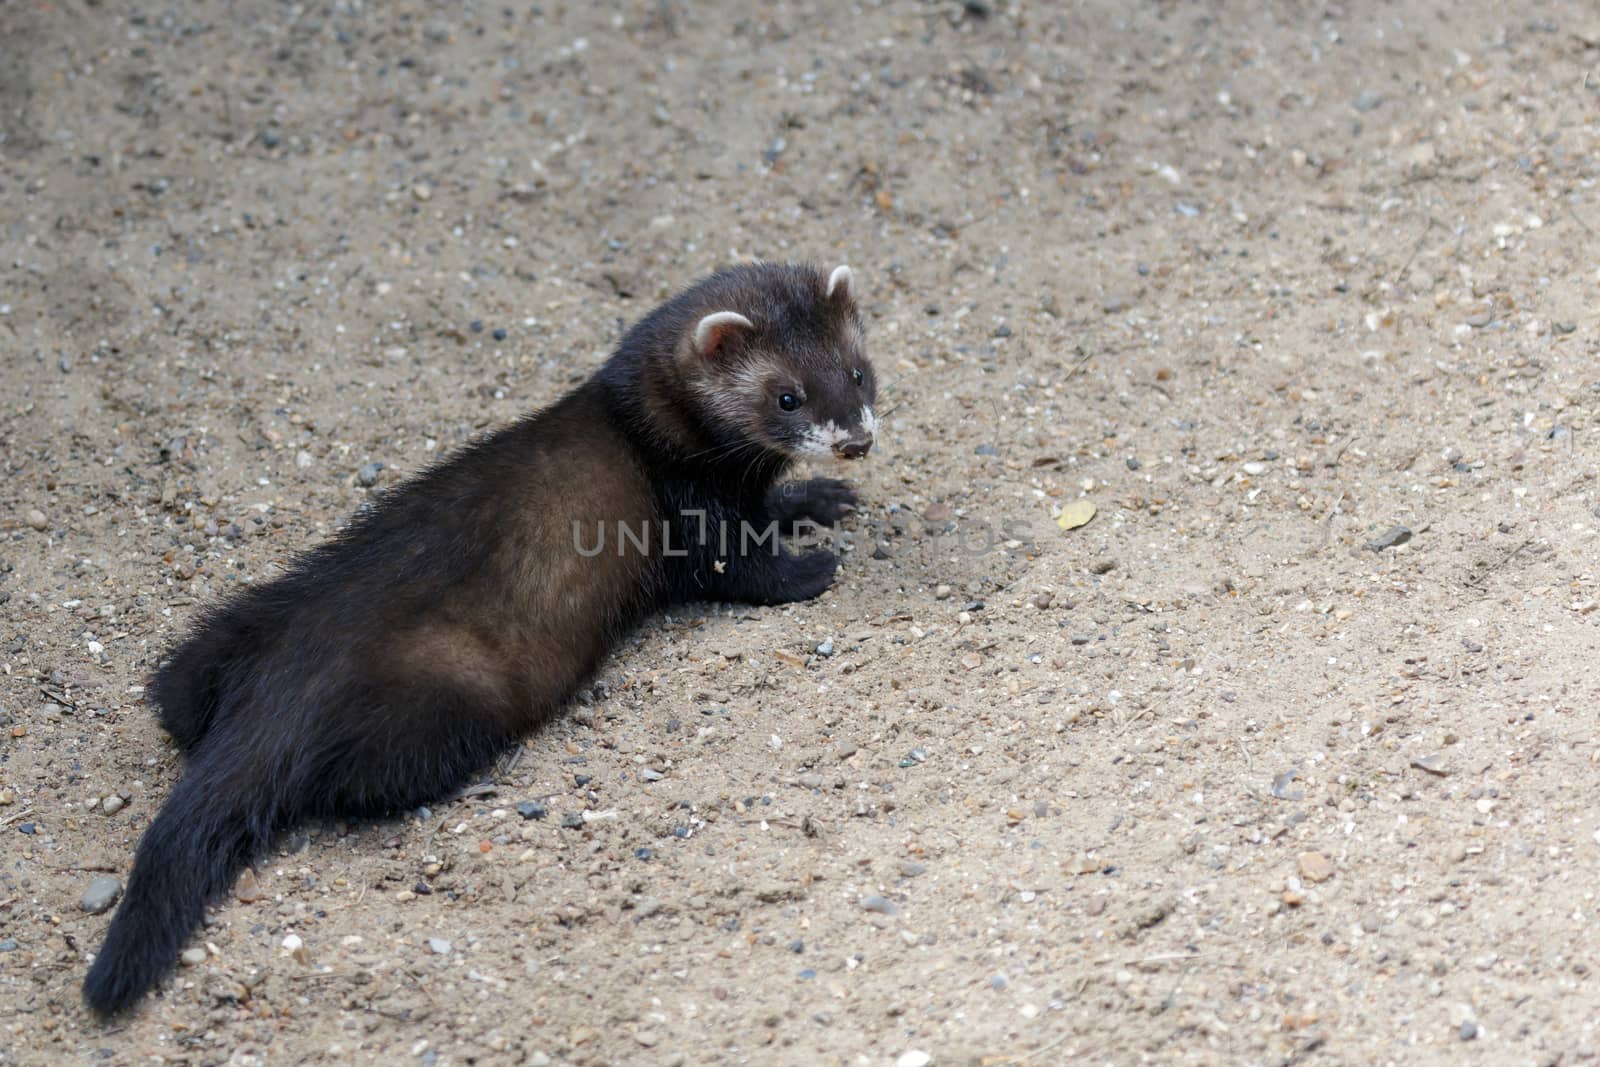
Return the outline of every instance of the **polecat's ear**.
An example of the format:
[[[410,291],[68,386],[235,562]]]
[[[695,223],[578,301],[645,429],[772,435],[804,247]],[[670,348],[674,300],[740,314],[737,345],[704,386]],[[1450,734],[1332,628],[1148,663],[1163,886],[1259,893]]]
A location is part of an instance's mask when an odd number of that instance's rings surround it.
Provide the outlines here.
[[[706,315],[698,323],[694,331],[693,346],[696,353],[703,359],[713,358],[731,335],[741,330],[754,330],[754,324],[742,314],[731,311],[721,311]]]
[[[833,270],[828,279],[825,296],[830,300],[837,296],[847,299],[853,299],[852,284],[852,270],[846,265],[840,265]]]

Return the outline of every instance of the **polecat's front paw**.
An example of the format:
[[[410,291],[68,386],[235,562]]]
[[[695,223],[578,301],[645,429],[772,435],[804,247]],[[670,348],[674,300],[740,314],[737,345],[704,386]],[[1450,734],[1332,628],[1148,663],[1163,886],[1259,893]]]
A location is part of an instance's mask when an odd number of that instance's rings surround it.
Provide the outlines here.
[[[825,591],[833,584],[839,564],[837,556],[829,550],[819,549],[813,551],[783,557],[777,573],[779,583],[773,603],[793,602],[813,599]]]
[[[791,529],[796,523],[809,522],[824,527],[833,526],[856,507],[857,491],[847,482],[837,478],[819,477],[805,481],[785,483],[774,487],[768,494],[767,505],[770,513]]]

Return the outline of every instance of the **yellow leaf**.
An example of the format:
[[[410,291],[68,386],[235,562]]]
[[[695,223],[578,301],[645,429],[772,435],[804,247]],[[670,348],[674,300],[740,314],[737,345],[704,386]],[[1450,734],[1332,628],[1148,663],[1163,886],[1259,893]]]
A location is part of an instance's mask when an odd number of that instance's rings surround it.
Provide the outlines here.
[[[1085,525],[1097,514],[1096,506],[1090,500],[1077,500],[1065,506],[1056,521],[1059,527],[1065,530],[1071,530]]]

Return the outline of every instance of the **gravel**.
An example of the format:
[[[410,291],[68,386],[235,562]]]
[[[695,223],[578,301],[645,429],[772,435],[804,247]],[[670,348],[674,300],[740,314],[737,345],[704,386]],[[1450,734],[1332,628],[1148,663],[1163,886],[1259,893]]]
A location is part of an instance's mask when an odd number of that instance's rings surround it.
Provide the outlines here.
[[[1584,4],[1555,0],[1530,19],[1506,4],[1356,0],[1254,20],[1246,6],[991,4],[981,23],[958,4],[763,5],[758,16],[680,5],[387,6],[362,15],[246,0],[235,17],[37,3],[0,47],[25,106],[6,118],[1,330],[19,377],[0,412],[8,503],[0,512],[1,741],[5,1044],[17,1063],[186,1058],[468,1063],[803,1063],[969,1061],[1380,1062],[1428,1040],[1498,1062],[1580,1062],[1593,1051],[1581,987],[1596,939],[1570,908],[1532,906],[1549,887],[1600,880],[1586,674],[1595,643],[1594,333],[1589,257],[1596,130],[1569,117],[1595,59]],[[75,909],[102,866],[119,876],[185,766],[153,714],[146,676],[198,613],[332,535],[405,471],[423,469],[573,385],[657,299],[713,264],[750,256],[853,259],[878,386],[879,446],[844,473],[862,489],[835,587],[819,600],[776,607],[699,601],[656,613],[595,666],[608,693],[536,730],[492,769],[504,799],[443,798],[416,819],[308,820],[259,861],[260,900],[220,902],[185,945],[217,949],[107,1029],[77,1009],[84,965],[111,917]],[[1455,1001],[1493,1009],[1492,1026],[1462,1045]],[[1100,517],[1069,532],[1052,521],[1065,503],[1092,497]],[[508,624],[484,601],[455,613],[491,636]],[[1403,520],[1417,543],[1370,551],[1366,540]],[[460,930],[461,957],[428,949],[428,928]],[[283,946],[288,929],[316,945],[316,970]],[[1301,874],[1301,852],[1331,860],[1327,882]]]

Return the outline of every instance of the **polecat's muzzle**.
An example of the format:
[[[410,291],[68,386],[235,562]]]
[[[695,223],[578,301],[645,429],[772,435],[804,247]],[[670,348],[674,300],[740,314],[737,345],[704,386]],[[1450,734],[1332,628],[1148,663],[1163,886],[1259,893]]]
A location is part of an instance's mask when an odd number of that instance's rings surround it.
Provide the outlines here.
[[[872,447],[874,439],[871,434],[864,434],[833,445],[834,454],[841,459],[851,460],[864,457]]]

